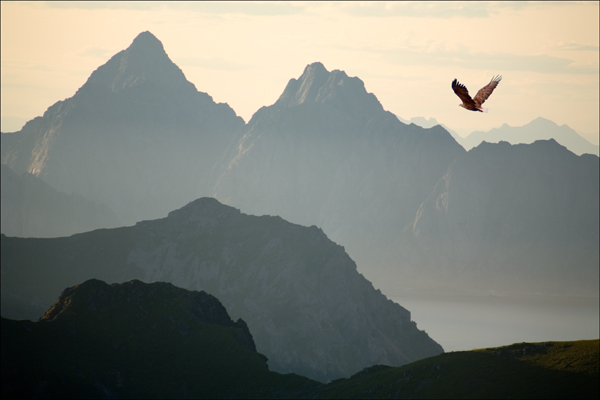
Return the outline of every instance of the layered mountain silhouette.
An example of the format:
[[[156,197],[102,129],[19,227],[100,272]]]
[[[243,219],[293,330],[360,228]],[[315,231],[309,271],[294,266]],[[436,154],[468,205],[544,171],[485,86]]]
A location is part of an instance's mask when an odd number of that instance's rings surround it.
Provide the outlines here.
[[[93,278],[115,283],[138,278],[145,282],[167,282],[191,290],[203,290],[218,297],[233,318],[242,318],[247,322],[259,352],[267,355],[271,369],[280,372],[294,372],[322,381],[348,376],[372,364],[400,365],[443,352],[442,348],[411,321],[410,312],[388,299],[356,271],[356,265],[340,246],[330,241],[320,229],[291,224],[278,217],[250,216],[210,198],[201,198],[172,213],[164,219],[141,222],[132,227],[100,230],[64,238],[44,239],[13,238],[2,235],[2,316],[15,319],[36,318],[53,303],[60,289]]]
[[[577,156],[552,139],[529,144],[511,145],[503,141],[497,144],[483,143],[452,163],[427,199],[419,209],[404,245],[398,247],[398,253],[409,266],[398,271],[397,277],[409,278],[417,270],[424,284],[444,290],[461,288],[465,292],[484,294],[491,292],[534,293],[569,295],[598,296],[599,234],[599,158],[588,154]]]
[[[542,294],[555,294],[559,286],[564,293],[597,293],[597,230],[598,176],[589,170],[598,167],[597,155],[576,156],[556,143],[537,142],[525,147],[484,144],[467,152],[442,126],[427,128],[404,123],[383,108],[375,96],[367,91],[362,81],[339,70],[329,71],[320,63],[309,64],[299,78],[290,80],[276,103],[258,110],[246,125],[226,104],[215,104],[208,94],[198,92],[167,56],[160,42],[150,32],[142,33],[125,49],[96,70],[73,97],[54,104],[43,116],[28,122],[20,132],[2,134],[2,161],[18,174],[31,173],[65,195],[77,194],[113,210],[123,225],[158,218],[201,196],[210,196],[252,215],[276,215],[297,224],[320,227],[334,241],[342,245],[368,279],[388,293],[407,291],[436,292],[445,289],[454,293],[529,290]],[[113,282],[136,278],[124,269],[105,278]],[[538,119],[530,124],[554,133],[552,122]],[[451,196],[453,206],[442,212],[443,196]],[[56,290],[94,276],[81,276]],[[574,268],[582,273],[563,279],[566,273]],[[116,254],[121,249],[118,238],[113,243]],[[418,124],[436,121],[412,119]],[[585,282],[579,291],[578,281]]]
[[[41,178],[55,189],[68,194],[75,192],[90,200],[106,205],[115,212],[123,224],[130,224],[143,219],[162,217],[172,210],[196,198],[209,193],[211,170],[229,145],[235,131],[245,124],[227,104],[216,104],[209,95],[198,91],[166,54],[160,41],[149,32],[142,32],[127,49],[118,53],[94,72],[74,96],[51,106],[42,116],[28,122],[19,132],[2,134],[1,155],[2,163],[9,165],[18,175],[27,172]]]
[[[66,195],[55,190],[42,180],[26,172],[20,176],[15,173],[7,165],[1,164],[1,232],[10,236],[31,237],[51,237],[66,236],[99,228],[115,227],[119,225],[119,221],[114,213],[105,206],[99,205],[76,194]]]
[[[495,128],[487,132],[481,131],[476,131],[458,141],[468,150],[477,146],[482,142],[496,143],[503,141],[515,144],[530,144],[538,140],[546,140],[553,139],[577,155],[586,154],[590,154],[599,155],[599,146],[591,143],[568,126],[564,125],[560,126],[553,122],[544,118],[540,117],[523,126],[512,127],[507,124],[503,124],[500,128]]]
[[[330,72],[319,62],[306,67],[300,78],[290,80],[277,102],[256,112],[240,135],[240,139],[225,159],[230,161],[215,188],[214,197],[249,213],[277,215],[296,223],[319,226],[338,243],[342,244],[365,272],[388,254],[394,240],[414,217],[415,212],[452,161],[464,153],[464,149],[441,127],[426,129],[413,125],[405,125],[389,112],[385,111],[374,95],[366,91],[363,82],[338,70]]]
[[[555,398],[598,398],[598,340],[563,342],[521,343],[502,347],[449,353],[431,357],[400,367],[380,365],[369,366],[352,376],[325,384],[294,374],[281,374],[269,371],[265,357],[256,351],[251,333],[243,320],[233,321],[219,300],[203,291],[188,291],[163,282],[147,284],[136,280],[112,285],[93,279],[64,290],[56,301],[38,322],[2,319],[1,387],[3,398],[377,398],[465,398],[476,394],[478,398],[516,397]]]
[[[2,319],[2,394],[4,398],[228,398],[295,397],[320,384],[296,375],[282,375],[268,371],[266,357],[256,352],[252,336],[243,320],[233,322],[219,300],[205,292],[188,291],[166,283],[147,284],[137,281],[109,285],[99,280],[90,280],[66,289],[38,322]]]
[[[112,285],[93,279],[66,289],[38,322],[2,319],[2,367],[1,386],[3,398],[320,398],[426,398],[469,397],[475,394],[480,398],[514,397],[557,398],[598,398],[598,340],[583,340],[570,342],[521,343],[502,347],[449,353],[427,358],[401,367],[378,365],[368,367],[350,377],[325,384],[294,374],[279,374],[268,370],[266,358],[256,351],[251,334],[243,320],[233,321],[219,300],[203,291],[188,291],[164,282],[147,284],[136,280]]]

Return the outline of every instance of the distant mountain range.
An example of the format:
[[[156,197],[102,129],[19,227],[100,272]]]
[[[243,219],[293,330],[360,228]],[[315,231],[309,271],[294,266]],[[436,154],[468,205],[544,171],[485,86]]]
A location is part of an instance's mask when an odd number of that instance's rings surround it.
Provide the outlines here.
[[[540,117],[523,126],[516,127],[512,127],[507,124],[503,124],[500,128],[495,128],[487,132],[481,131],[475,131],[463,138],[446,126],[438,123],[435,118],[428,119],[421,117],[410,118],[409,121],[399,118],[403,123],[413,123],[425,128],[429,128],[439,124],[443,127],[467,150],[477,146],[484,141],[490,143],[496,143],[503,141],[513,144],[530,144],[538,140],[546,140],[553,139],[577,155],[586,154],[590,154],[599,155],[599,146],[590,142],[568,126],[564,125],[560,126],[550,120]]]
[[[68,286],[93,278],[116,282],[138,279],[148,282],[169,282],[189,290],[203,290],[220,298],[233,318],[243,318],[251,329],[258,351],[269,357],[269,367],[278,372],[294,372],[322,381],[348,376],[372,364],[400,365],[440,353],[444,350],[425,333],[417,329],[407,310],[388,299],[358,272],[355,264],[340,246],[334,243],[318,228],[295,225],[276,217],[246,215],[211,198],[202,198],[172,212],[164,219],[141,222],[132,227],[99,230],[65,238],[32,239],[1,237],[2,293],[2,315],[11,319],[38,318],[54,301],[57,292]]]
[[[370,366],[351,376],[325,384],[294,374],[279,374],[268,370],[266,358],[255,349],[251,332],[242,319],[233,322],[220,300],[202,291],[188,291],[166,283],[146,284],[136,280],[112,285],[93,279],[66,289],[38,322],[2,319],[1,391],[3,398],[450,398],[597,398],[599,394],[599,340],[566,342],[522,343],[509,346],[443,354],[398,367],[379,365]]]

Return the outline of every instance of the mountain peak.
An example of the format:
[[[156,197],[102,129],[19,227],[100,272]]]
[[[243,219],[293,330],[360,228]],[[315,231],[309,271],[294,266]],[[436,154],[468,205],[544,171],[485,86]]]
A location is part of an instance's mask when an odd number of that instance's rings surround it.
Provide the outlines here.
[[[537,118],[533,120],[524,126],[534,126],[547,128],[551,128],[558,127],[559,125],[552,121],[542,117],[537,117]]]
[[[329,72],[321,62],[315,62],[306,66],[301,76],[297,79],[291,79],[276,104],[285,107],[292,107],[307,103],[314,103],[329,104],[335,107],[341,107],[350,112],[359,112],[374,109],[384,111],[381,105],[373,93],[367,93],[363,81],[356,77],[349,77],[344,71],[336,70]]]
[[[214,324],[224,326],[236,326],[220,301],[213,296],[203,291],[189,291],[175,286],[167,282],[144,283],[138,280],[133,280],[122,283],[110,285],[98,279],[91,279],[79,284],[68,288],[63,291],[56,302],[45,314],[41,319],[46,321],[65,318],[71,318],[73,314],[86,315],[95,313],[97,319],[103,314],[131,313],[130,315],[140,314],[140,310],[151,309],[157,312],[157,316],[167,314],[174,309],[191,321],[201,324]]]
[[[303,75],[308,74],[328,73],[328,72],[324,65],[320,62],[315,62],[311,64],[306,65]]]
[[[301,104],[308,101],[316,101],[319,90],[327,81],[330,74],[321,62],[316,62],[306,66],[300,78],[296,79],[291,79],[277,102],[286,104],[288,106],[293,106]]]
[[[166,53],[162,44],[151,32],[145,31],[138,35],[127,49],[116,54],[106,63],[95,70],[79,91],[84,92],[91,89],[107,89],[112,92],[119,92],[149,82],[164,88],[179,88],[184,86],[195,89],[194,85],[187,81],[183,73],[170,59]]]
[[[153,48],[157,49],[164,50],[162,43],[152,33],[148,31],[144,31],[139,34],[133,41],[129,48],[137,47],[144,48]]]
[[[228,218],[228,217],[241,214],[241,213],[238,209],[222,204],[214,198],[204,197],[193,201],[184,206],[179,209],[169,212],[168,217],[169,219],[179,221],[183,223],[198,222],[205,222],[209,220]]]

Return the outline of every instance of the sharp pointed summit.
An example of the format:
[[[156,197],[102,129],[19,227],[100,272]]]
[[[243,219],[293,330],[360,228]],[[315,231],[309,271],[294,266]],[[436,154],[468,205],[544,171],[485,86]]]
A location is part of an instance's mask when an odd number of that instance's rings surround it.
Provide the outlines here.
[[[129,49],[135,46],[144,47],[149,47],[160,48],[160,50],[164,52],[164,49],[161,42],[152,33],[148,31],[144,31],[139,34],[133,41]]]
[[[172,62],[165,51],[161,42],[151,33],[147,31],[139,34],[128,48],[116,54],[105,64],[94,71],[84,86],[77,93],[89,90],[108,90],[116,93],[146,83],[159,87],[163,90],[179,90],[196,91],[195,86],[187,80],[181,69]]]
[[[344,71],[338,70],[328,71],[322,63],[316,62],[306,66],[302,75],[297,79],[291,79],[276,104],[277,106],[292,107],[308,103],[319,103],[338,108],[342,108],[346,111],[357,112],[361,115],[365,113],[384,112],[383,108],[375,96],[367,92],[363,81],[356,77],[349,77]]]

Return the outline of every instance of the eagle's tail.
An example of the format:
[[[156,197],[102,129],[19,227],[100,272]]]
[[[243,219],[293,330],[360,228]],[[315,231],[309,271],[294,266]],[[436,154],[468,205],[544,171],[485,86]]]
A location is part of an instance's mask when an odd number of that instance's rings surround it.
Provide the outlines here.
[[[479,111],[484,113],[488,113],[488,108],[482,107],[480,107]]]

